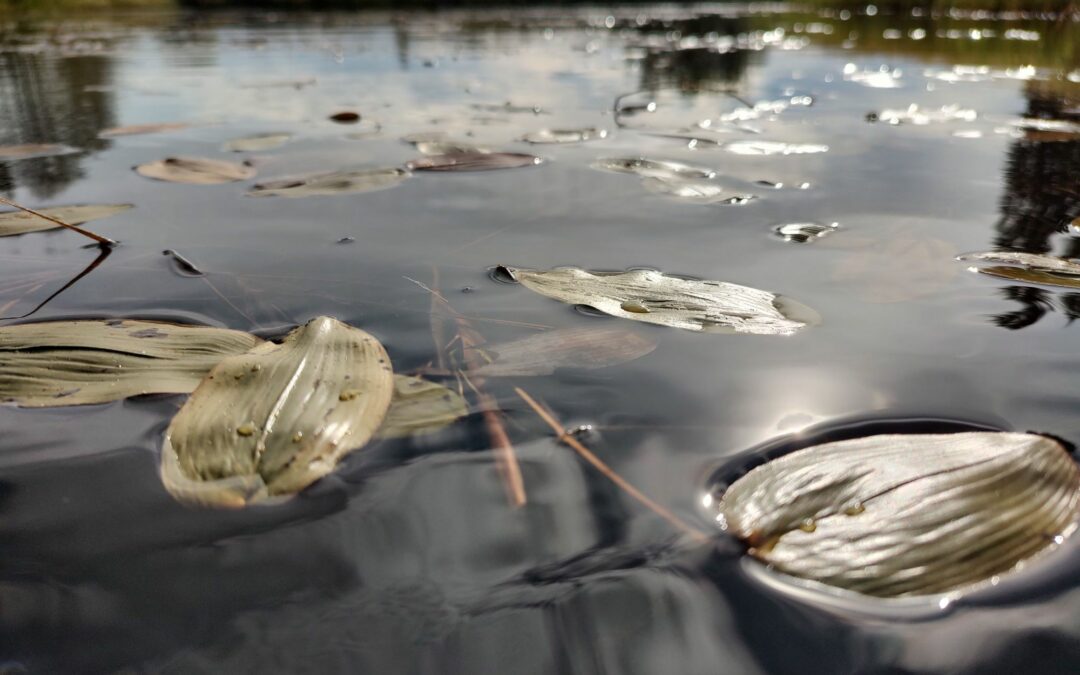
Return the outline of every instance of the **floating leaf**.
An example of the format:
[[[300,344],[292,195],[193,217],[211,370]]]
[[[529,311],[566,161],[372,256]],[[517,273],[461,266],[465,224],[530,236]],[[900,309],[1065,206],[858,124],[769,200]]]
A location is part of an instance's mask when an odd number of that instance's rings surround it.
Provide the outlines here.
[[[964,254],[957,256],[957,260],[997,263],[1008,266],[982,267],[973,266],[968,269],[978,273],[1014,281],[1070,288],[1080,288],[1080,263],[1067,259],[1054,256],[1016,251],[1001,251]]]
[[[535,292],[570,304],[587,306],[612,316],[695,331],[785,335],[791,335],[815,319],[811,310],[770,292],[725,282],[681,279],[652,270],[638,270],[622,273],[593,273],[578,268],[566,267],[549,270],[534,270],[501,266],[497,269]]]
[[[235,152],[257,152],[273,150],[285,144],[292,136],[286,133],[266,133],[232,140],[223,145],[223,150]]]
[[[778,237],[785,241],[795,243],[807,243],[823,237],[835,232],[838,227],[837,223],[826,224],[818,223],[791,223],[774,226],[773,231]]]
[[[907,109],[886,109],[868,118],[872,121],[878,120],[893,125],[908,123],[915,125],[924,125],[954,121],[972,122],[976,120],[978,115],[975,110],[962,108],[957,105],[947,105],[937,109],[924,109],[915,104],[911,104]]]
[[[188,128],[190,125],[186,123],[158,123],[156,124],[146,124],[130,125],[106,129],[99,133],[100,137],[105,138],[173,131]]]
[[[545,129],[527,134],[522,139],[533,144],[552,144],[575,143],[606,138],[608,134],[607,130],[595,128],[583,128],[579,129]]]
[[[823,153],[829,151],[829,146],[820,144],[795,144],[766,141],[753,141],[746,140],[723,143],[722,147],[729,152],[741,155],[795,155]]]
[[[116,320],[112,321],[64,321],[24,324],[0,328],[0,399],[28,407],[45,407],[101,403],[143,394],[191,392],[211,369],[225,357],[242,353],[262,343],[258,337],[238,331],[201,326],[188,326],[149,321]]]
[[[490,149],[465,142],[442,138],[434,139],[416,140],[413,144],[419,152],[425,155],[433,156],[440,155],[469,154],[486,154],[491,153]]]
[[[715,182],[697,181],[663,178],[646,178],[641,181],[644,188],[655,193],[667,195],[681,199],[706,203],[719,203],[742,204],[757,198],[753,195],[735,192]]]
[[[492,377],[548,375],[560,368],[596,369],[612,366],[634,360],[652,352],[658,346],[655,339],[619,327],[553,329],[552,330],[515,341],[484,347],[480,353],[492,362],[468,373],[475,376]]]
[[[103,204],[99,205],[76,205],[35,209],[41,213],[73,225],[77,225],[108,217],[132,208],[132,204]],[[56,223],[24,211],[7,211],[0,214],[0,237],[60,228]]]
[[[717,173],[713,169],[664,160],[656,160],[641,158],[606,158],[595,161],[592,166],[598,169],[622,173],[629,173],[645,178],[700,180],[708,180],[716,177]]]
[[[291,198],[348,194],[376,191],[396,186],[411,176],[409,172],[399,168],[388,168],[330,172],[268,181],[257,184],[246,194],[250,196],[263,197],[279,196]]]
[[[733,484],[723,495],[717,507],[726,529],[752,546],[751,554],[784,573],[869,595],[887,597],[941,593],[973,585],[1014,569],[1020,562],[1045,549],[1073,528],[1080,513],[1080,470],[1057,441],[1038,435],[998,431],[927,435],[880,435],[829,443],[799,450],[756,468]]]
[[[181,501],[209,505],[237,507],[274,496],[293,494],[333,470],[340,457],[364,445],[380,426],[390,404],[394,386],[389,360],[381,344],[366,332],[322,316],[289,334],[281,345],[268,343],[220,362],[194,392],[167,429],[162,451],[161,476],[167,490]]]
[[[846,80],[860,84],[867,87],[888,89],[900,87],[901,71],[895,71],[883,70],[861,71],[856,69],[853,64],[848,64],[843,71],[844,77]]]
[[[20,144],[16,145],[0,146],[0,160],[14,160],[70,154],[78,152],[78,149],[69,146],[57,144]]]
[[[410,170],[419,171],[483,171],[515,168],[538,165],[542,163],[541,158],[532,155],[521,153],[458,153],[430,156],[410,161],[406,165]]]
[[[377,433],[377,438],[390,439],[431,432],[451,424],[468,414],[468,405],[461,395],[439,384],[411,376],[394,375],[394,393],[389,409],[383,422]]]
[[[196,157],[171,157],[144,164],[135,167],[136,172],[145,177],[168,182],[203,185],[220,184],[245,180],[254,176],[256,172],[254,168],[246,163],[236,163],[227,161]]]
[[[352,111],[343,111],[329,116],[329,119],[340,124],[353,124],[358,123],[361,119],[360,114]]]

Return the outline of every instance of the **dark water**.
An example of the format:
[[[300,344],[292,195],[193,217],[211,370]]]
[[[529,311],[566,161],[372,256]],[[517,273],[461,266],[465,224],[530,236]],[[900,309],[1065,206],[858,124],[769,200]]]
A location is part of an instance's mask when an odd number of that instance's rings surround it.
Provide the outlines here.
[[[131,201],[137,208],[91,225],[124,245],[29,318],[142,317],[223,325],[274,337],[320,314],[334,315],[379,337],[402,372],[433,358],[426,284],[437,267],[444,295],[492,342],[532,334],[527,324],[567,327],[609,322],[488,277],[494,264],[622,269],[638,266],[769,289],[814,307],[824,322],[791,338],[706,335],[648,326],[661,345],[647,357],[615,368],[491,383],[522,464],[528,506],[509,508],[482,422],[474,416],[432,437],[372,445],[288,504],[231,513],[184,508],[167,496],[156,474],[161,435],[183,397],[148,397],[105,405],[36,411],[0,407],[0,671],[41,673],[963,673],[1076,672],[1080,667],[1080,552],[1074,538],[1040,564],[940,610],[903,613],[868,603],[829,604],[778,589],[741,559],[741,548],[715,528],[701,502],[705,482],[719,468],[743,464],[801,430],[822,439],[861,419],[876,430],[989,428],[1043,431],[1080,442],[1079,294],[974,275],[951,257],[966,251],[1008,249],[1079,256],[1079,137],[1019,132],[1010,122],[1022,116],[1077,120],[1076,29],[1036,18],[798,15],[765,6],[410,14],[101,15],[66,21],[9,18],[0,53],[0,144],[64,143],[80,153],[0,163],[0,189],[28,206]],[[248,183],[206,187],[148,181],[130,167],[167,156],[254,157],[261,179],[349,167],[393,167],[420,154],[400,137],[427,131],[546,158],[540,167],[483,173],[417,175],[392,189],[356,195],[288,200],[244,196]],[[99,257],[74,233],[50,232],[0,239],[0,304],[5,315],[26,314]],[[755,199],[743,205],[689,203],[644,189],[638,178],[590,168],[597,158],[639,156],[705,165]],[[567,426],[591,424],[587,445],[643,492],[715,538],[696,547],[561,446],[511,389],[516,384],[545,401]],[[744,122],[760,132],[730,138],[828,145],[820,154],[747,156],[659,135],[763,101],[806,102]],[[952,103],[977,112],[975,120],[893,125],[866,122],[866,114],[915,104],[933,110]],[[604,127],[611,136],[584,144],[530,146],[517,140],[531,130]],[[231,156],[222,142],[259,132],[290,132],[294,139],[275,151]],[[838,223],[838,231],[811,243],[782,242],[773,226],[801,222]],[[104,127],[155,122],[191,122],[186,130],[102,140]],[[644,91],[625,101],[658,103],[657,112],[613,116],[617,96]],[[164,249],[177,250],[207,275],[180,274]],[[327,121],[339,110],[358,110],[365,119],[353,127]],[[885,66],[900,76],[853,76]]]

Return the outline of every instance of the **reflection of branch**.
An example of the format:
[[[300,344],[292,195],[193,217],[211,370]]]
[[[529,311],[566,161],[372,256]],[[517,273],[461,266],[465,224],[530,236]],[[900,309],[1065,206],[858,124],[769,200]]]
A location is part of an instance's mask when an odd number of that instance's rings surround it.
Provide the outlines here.
[[[16,203],[4,197],[0,196],[0,202],[33,215],[51,222],[59,226],[72,230],[97,242],[104,247],[109,247],[118,243],[113,240],[77,226],[65,222],[61,220],[29,208]]]
[[[526,392],[520,388],[515,387],[515,391],[552,429],[557,435],[558,440],[569,446],[601,473],[635,499],[677,528],[700,542],[708,541],[707,535],[686,523],[669,510],[651,499],[628,482],[590,451],[575,438],[567,433],[564,428],[551,413],[538,403]]]
[[[0,317],[0,320],[8,320],[21,319],[30,316],[38,311],[56,297],[75,284],[103,263],[106,258],[111,254],[112,248],[107,246],[103,246],[98,255],[88,266],[60,288],[27,313],[16,316],[8,316]]]

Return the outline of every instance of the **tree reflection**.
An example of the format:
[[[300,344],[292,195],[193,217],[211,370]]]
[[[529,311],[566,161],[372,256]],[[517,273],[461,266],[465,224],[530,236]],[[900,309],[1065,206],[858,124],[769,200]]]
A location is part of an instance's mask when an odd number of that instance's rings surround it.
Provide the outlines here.
[[[13,50],[0,52],[0,117],[6,121],[0,129],[0,145],[30,143],[56,143],[79,148],[82,153],[0,163],[0,190],[10,193],[15,187],[26,187],[39,200],[52,197],[83,176],[81,164],[87,152],[93,153],[108,148],[108,142],[97,138],[98,131],[114,124],[114,101],[108,86],[112,79],[112,58],[106,55],[57,55],[38,51]]]
[[[1069,258],[1080,257],[1080,238],[1067,235],[1071,223],[1080,216],[1080,194],[1075,185],[1075,173],[1080,167],[1080,135],[1031,131],[1013,143],[1009,151],[1006,170],[1006,189],[1000,203],[1001,217],[996,226],[997,233],[994,242],[997,249],[1042,253],[1053,252],[1055,239],[1063,239],[1056,254]],[[1009,286],[1000,290],[1004,298],[1022,304],[1020,309],[993,316],[992,321],[1000,327],[1017,330],[1034,324],[1047,314],[1056,311],[1063,313],[1070,322],[1080,317],[1080,293],[1058,293],[1029,286]],[[1024,117],[1080,122],[1080,93],[1073,87],[1054,86],[1032,81],[1024,87],[1028,105]]]

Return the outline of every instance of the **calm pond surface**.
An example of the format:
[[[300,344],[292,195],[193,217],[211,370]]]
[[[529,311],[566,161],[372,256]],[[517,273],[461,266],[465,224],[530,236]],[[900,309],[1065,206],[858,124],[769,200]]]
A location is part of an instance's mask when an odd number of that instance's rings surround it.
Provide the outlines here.
[[[510,507],[481,414],[436,433],[368,446],[286,504],[235,511],[196,510],[174,502],[157,477],[162,434],[184,396],[147,396],[110,404],[37,410],[0,406],[0,671],[40,673],[1073,673],[1080,667],[1080,545],[1075,537],[1039,563],[939,610],[900,611],[871,601],[829,602],[764,578],[701,504],[707,483],[720,468],[760,462],[760,452],[867,430],[989,428],[1040,431],[1080,441],[1080,293],[972,273],[956,254],[1002,249],[1080,257],[1080,191],[1078,34],[1073,25],[1029,17],[796,14],[775,6],[633,6],[628,8],[349,14],[98,14],[78,21],[4,17],[0,37],[0,145],[63,144],[77,152],[0,162],[0,191],[26,206],[132,202],[135,208],[87,226],[123,243],[106,256],[66,230],[0,238],[0,309],[16,321],[134,317],[232,327],[274,338],[324,313],[365,329],[384,343],[398,373],[422,368],[434,360],[430,313],[434,269],[445,298],[491,342],[526,337],[540,328],[621,325],[492,278],[494,265],[620,270],[638,267],[768,289],[813,307],[823,320],[793,336],[715,335],[645,325],[658,349],[623,366],[489,382],[522,466],[527,506]],[[297,199],[246,196],[258,181],[341,169],[397,167],[421,154],[402,137],[434,132],[456,141],[543,157],[540,166],[475,173],[419,172],[387,190]],[[611,468],[712,540],[696,545],[563,446],[514,391],[516,385],[547,404]],[[604,158],[671,160],[712,168],[735,200],[683,198],[646,179],[594,168]],[[131,167],[173,155],[251,161],[258,177],[220,186],[149,181]],[[605,129],[608,136],[581,143],[530,145],[521,137],[545,129]],[[240,154],[222,150],[226,141],[267,132],[291,135],[277,148]],[[804,222],[838,227],[810,241],[785,241],[773,228]],[[102,138],[105,128],[183,122],[184,129]],[[930,119],[887,122],[915,103]],[[188,274],[165,250],[176,251],[206,274]],[[330,114],[359,111],[359,124],[336,124]],[[48,298],[97,260],[96,267],[47,303]]]

